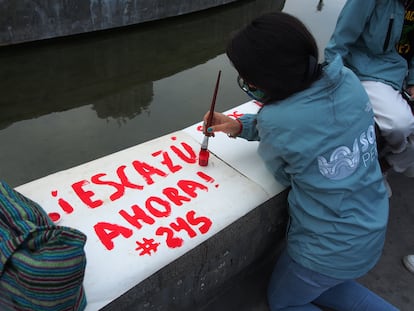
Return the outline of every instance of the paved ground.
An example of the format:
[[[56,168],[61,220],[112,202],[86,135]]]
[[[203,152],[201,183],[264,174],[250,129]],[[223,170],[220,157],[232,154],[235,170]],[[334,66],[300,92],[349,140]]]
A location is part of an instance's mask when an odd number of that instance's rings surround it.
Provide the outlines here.
[[[398,174],[390,174],[389,181],[393,190],[393,195],[390,201],[390,216],[387,239],[382,258],[375,268],[359,281],[392,303],[402,311],[414,311],[414,275],[407,271],[402,264],[401,258],[408,253],[414,253],[414,180]],[[214,301],[205,307],[202,311],[269,311],[265,297],[266,285],[273,263],[265,262],[248,274],[229,285],[229,289]]]

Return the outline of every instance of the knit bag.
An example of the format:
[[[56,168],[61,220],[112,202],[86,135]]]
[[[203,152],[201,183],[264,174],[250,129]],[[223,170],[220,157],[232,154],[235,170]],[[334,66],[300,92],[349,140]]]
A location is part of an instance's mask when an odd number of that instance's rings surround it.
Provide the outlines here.
[[[72,228],[54,225],[48,215],[39,205],[13,189],[4,182],[0,182],[0,310],[5,311],[73,311],[84,310],[86,306],[86,299],[83,287],[83,282],[86,263],[84,248],[86,237],[82,232]]]

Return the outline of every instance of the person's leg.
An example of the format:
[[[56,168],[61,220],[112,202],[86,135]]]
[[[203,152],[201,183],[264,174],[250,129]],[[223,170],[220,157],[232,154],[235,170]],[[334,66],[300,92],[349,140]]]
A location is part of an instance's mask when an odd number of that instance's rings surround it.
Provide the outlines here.
[[[393,153],[386,156],[387,160],[396,172],[402,173],[408,177],[414,177],[414,135],[407,138],[407,144],[405,150],[399,153]]]
[[[377,81],[361,81],[370,99],[373,109],[376,122],[391,151],[386,157],[388,162],[396,172],[404,172],[414,166],[414,117],[411,108],[399,92],[388,85]]]
[[[337,310],[346,311],[397,311],[398,309],[371,291],[355,281],[351,280],[342,283],[328,290],[315,300],[315,303]]]
[[[271,311],[283,310],[308,311],[315,311],[320,309],[311,303],[325,291],[333,286],[337,285],[343,281],[325,276],[303,267],[292,260],[285,249],[276,264],[269,283],[268,292],[268,302]]]

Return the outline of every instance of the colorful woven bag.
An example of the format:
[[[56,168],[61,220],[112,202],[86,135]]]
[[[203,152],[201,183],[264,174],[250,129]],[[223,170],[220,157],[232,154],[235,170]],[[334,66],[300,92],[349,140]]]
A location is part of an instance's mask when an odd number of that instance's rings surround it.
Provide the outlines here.
[[[11,310],[16,311],[72,311],[85,310],[86,300],[83,287],[83,283],[86,260],[84,249],[86,237],[82,232],[72,228],[54,225],[46,213],[39,205],[13,189],[4,182],[0,182],[0,310],[5,311]]]

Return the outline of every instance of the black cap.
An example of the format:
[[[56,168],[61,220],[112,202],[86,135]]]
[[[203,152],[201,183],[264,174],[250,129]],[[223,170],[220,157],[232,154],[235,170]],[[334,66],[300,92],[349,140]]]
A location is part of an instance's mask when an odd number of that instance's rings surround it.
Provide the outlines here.
[[[305,89],[320,76],[321,69],[318,63],[318,49],[315,39],[302,22],[287,13],[279,12],[265,14],[255,19],[246,27],[237,33],[229,42],[227,48],[227,55],[239,74],[244,80],[265,92],[271,100],[278,100],[286,98],[295,93]]]

